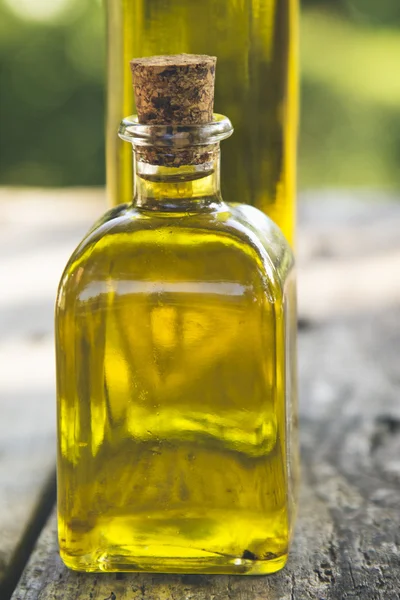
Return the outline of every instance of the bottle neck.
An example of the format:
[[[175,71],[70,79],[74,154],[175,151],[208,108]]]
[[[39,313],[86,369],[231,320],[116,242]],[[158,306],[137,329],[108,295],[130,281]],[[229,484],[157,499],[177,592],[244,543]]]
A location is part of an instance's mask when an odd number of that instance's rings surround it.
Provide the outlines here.
[[[170,212],[188,212],[210,210],[222,202],[220,191],[220,157],[219,142],[208,147],[200,155],[198,150],[185,150],[188,161],[184,160],[182,155],[178,161],[179,166],[171,166],[172,155],[158,151],[153,154],[148,148],[144,149],[139,146],[134,146],[134,205],[147,210]]]
[[[135,181],[134,198],[134,205],[149,210],[171,212],[187,212],[203,210],[213,210],[222,203],[220,191],[220,142],[232,134],[233,128],[229,118],[215,113],[211,122],[197,124],[169,124],[139,123],[137,116],[126,117],[120,124],[119,133],[120,138],[133,144]]]

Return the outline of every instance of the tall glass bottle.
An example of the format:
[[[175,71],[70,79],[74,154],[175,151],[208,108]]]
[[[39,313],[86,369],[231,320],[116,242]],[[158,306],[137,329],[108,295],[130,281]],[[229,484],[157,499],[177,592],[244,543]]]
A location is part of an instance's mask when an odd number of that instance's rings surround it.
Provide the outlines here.
[[[58,409],[58,509],[60,553],[68,567],[85,571],[140,571],[268,574],[285,566],[292,529],[297,449],[295,435],[296,315],[293,255],[282,233],[265,214],[231,196],[232,206],[222,200],[219,181],[219,143],[233,133],[229,119],[211,112],[207,122],[189,125],[140,123],[137,118],[124,119],[119,134],[134,145],[135,186],[134,203],[111,209],[90,231],[69,260],[60,283],[56,308],[56,337]],[[196,91],[194,85],[185,86],[183,93]],[[165,99],[157,97],[160,106],[169,106]],[[195,66],[205,57],[193,57]],[[182,67],[176,56],[175,71]]]
[[[297,20],[298,0],[106,0],[108,32],[107,173],[107,185],[109,201],[112,205],[131,201],[132,179],[132,167],[129,152],[114,135],[121,119],[132,112],[134,105],[128,62],[133,57],[185,52],[215,54],[218,58],[218,76],[216,90],[216,109],[226,111],[235,123],[235,136],[227,142],[224,151],[225,170],[222,174],[222,191],[228,197],[236,196],[241,202],[254,205],[273,219],[281,228],[289,242],[293,243],[295,220],[295,178],[297,111]],[[245,117],[252,114],[251,122]]]

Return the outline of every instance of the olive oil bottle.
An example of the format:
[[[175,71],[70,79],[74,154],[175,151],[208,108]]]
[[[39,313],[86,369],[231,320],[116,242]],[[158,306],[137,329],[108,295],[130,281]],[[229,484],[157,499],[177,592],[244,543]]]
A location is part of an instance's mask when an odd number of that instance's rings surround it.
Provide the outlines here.
[[[296,312],[293,255],[282,233],[269,218],[252,206],[240,204],[237,195],[222,201],[219,180],[219,143],[234,132],[228,118],[213,113],[214,57],[181,55],[132,60],[138,116],[123,119],[119,136],[133,144],[135,172],[134,203],[109,210],[94,226],[74,252],[61,278],[56,305],[56,338],[58,410],[58,514],[60,553],[67,566],[80,571],[131,571],[250,574],[265,574],[279,570],[286,563],[292,528],[297,459],[296,428]]]
[[[132,165],[129,149],[117,139],[115,133],[120,120],[131,111],[134,104],[128,62],[131,57],[186,52],[215,54],[218,58],[218,78],[216,86],[216,109],[229,115],[235,124],[235,135],[224,145],[224,169],[222,173],[222,192],[227,197],[235,197],[243,203],[254,205],[273,219],[282,230],[290,243],[294,242],[295,214],[295,179],[297,112],[297,22],[298,0],[106,0],[108,37],[107,134],[107,187],[110,205],[115,205],[132,201]]]

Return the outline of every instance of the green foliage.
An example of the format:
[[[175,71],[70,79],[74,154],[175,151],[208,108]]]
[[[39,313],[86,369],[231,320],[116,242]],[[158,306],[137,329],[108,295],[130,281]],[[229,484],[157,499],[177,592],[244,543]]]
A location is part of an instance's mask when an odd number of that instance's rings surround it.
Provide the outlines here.
[[[309,10],[304,12],[302,20],[302,111],[299,162],[300,183],[302,187],[327,185],[332,186],[400,186],[398,164],[400,149],[400,80],[396,75],[400,61],[400,33],[396,30],[360,25],[320,10]]]
[[[104,183],[104,51],[103,18],[101,7],[88,0],[80,0],[80,7],[75,19],[70,17],[58,22],[40,23],[19,19],[0,4],[0,49],[1,97],[0,103],[1,141],[0,183],[16,185],[84,185]]]
[[[366,22],[377,25],[383,25],[395,27],[399,26],[400,22],[400,2],[397,0],[301,0],[302,8],[314,7],[323,8],[327,8],[340,14],[346,19],[352,20],[354,22]]]
[[[51,21],[35,20],[31,13],[17,15],[15,7],[25,5],[29,0],[0,0],[0,132],[1,140],[0,185],[95,185],[104,183],[104,62],[105,49],[104,20],[101,2],[94,0],[64,0],[65,7],[57,14],[58,0],[51,3],[55,11]],[[398,73],[400,62],[400,0],[304,0],[301,24],[302,103],[299,169],[301,187],[318,186],[400,186],[400,80]],[[45,0],[30,0],[42,4]]]

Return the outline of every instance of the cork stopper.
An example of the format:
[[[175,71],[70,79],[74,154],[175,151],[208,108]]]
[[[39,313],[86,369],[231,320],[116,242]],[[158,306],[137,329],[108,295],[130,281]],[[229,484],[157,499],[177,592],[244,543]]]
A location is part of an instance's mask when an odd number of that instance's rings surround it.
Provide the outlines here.
[[[185,125],[210,123],[213,118],[214,89],[216,57],[204,55],[184,54],[156,56],[145,58],[138,58],[130,61],[137,112],[139,123],[148,124],[174,124]]]

